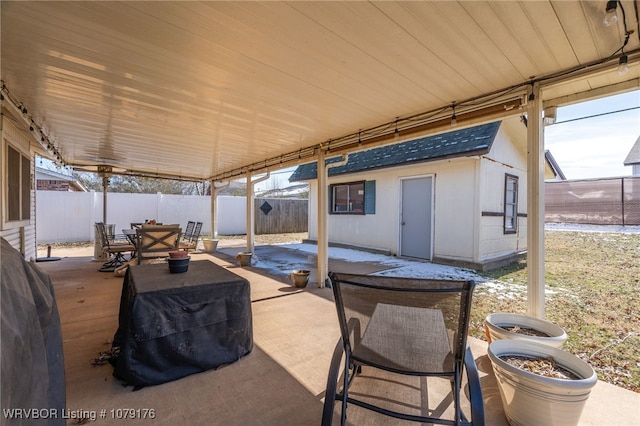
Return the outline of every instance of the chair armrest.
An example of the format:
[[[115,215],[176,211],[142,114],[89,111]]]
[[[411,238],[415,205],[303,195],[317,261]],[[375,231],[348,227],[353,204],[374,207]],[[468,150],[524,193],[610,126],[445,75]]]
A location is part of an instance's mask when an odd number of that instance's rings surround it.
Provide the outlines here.
[[[469,346],[466,347],[464,362],[469,388],[469,397],[471,408],[472,425],[484,426],[485,422],[484,412],[483,399],[478,370],[473,355]]]

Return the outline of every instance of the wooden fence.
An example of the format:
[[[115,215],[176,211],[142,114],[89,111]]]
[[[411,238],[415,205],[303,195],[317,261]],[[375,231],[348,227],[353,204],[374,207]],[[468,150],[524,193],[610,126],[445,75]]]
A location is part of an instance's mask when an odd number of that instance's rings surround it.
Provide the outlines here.
[[[640,177],[616,178],[561,181],[546,182],[545,187],[545,221],[552,222],[610,225],[640,225]]]
[[[307,232],[308,228],[308,201],[304,199],[255,199],[255,234],[272,234],[302,232]]]

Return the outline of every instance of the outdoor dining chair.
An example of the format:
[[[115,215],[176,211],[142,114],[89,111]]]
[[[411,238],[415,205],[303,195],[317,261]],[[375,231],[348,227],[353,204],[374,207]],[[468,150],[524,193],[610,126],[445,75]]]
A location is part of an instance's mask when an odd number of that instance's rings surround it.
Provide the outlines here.
[[[182,234],[182,238],[183,242],[186,240],[190,240],[192,234],[195,226],[195,221],[188,221],[186,226]]]
[[[340,405],[341,424],[345,424],[348,418],[350,424],[375,424],[383,421],[372,416],[384,415],[415,422],[454,425],[484,425],[484,408],[478,373],[473,356],[467,345],[467,337],[474,281],[440,280],[329,273],[338,315],[341,337],[334,351],[327,380],[322,425],[331,425],[336,405]],[[468,398],[462,400],[463,371],[467,372]]]
[[[149,225],[145,224],[140,229],[136,230],[136,243],[138,264],[148,261],[168,257],[170,251],[178,250],[181,232],[181,228],[176,225]]]
[[[95,223],[96,237],[103,252],[108,254],[109,258],[99,269],[100,272],[111,272],[128,261],[123,254],[128,252],[132,254],[136,251],[135,246],[123,239],[119,242],[115,237],[111,237],[107,234],[105,225],[101,222]]]
[[[196,250],[198,241],[203,223],[202,222],[189,222],[186,229],[189,229],[189,226],[193,223],[193,226],[191,226],[190,232],[185,232],[183,236],[179,245],[179,248],[183,250]]]

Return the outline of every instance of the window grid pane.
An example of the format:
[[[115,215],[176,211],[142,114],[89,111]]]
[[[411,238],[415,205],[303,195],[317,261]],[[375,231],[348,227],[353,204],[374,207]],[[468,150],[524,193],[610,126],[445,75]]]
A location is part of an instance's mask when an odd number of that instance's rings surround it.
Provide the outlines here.
[[[515,233],[517,230],[517,222],[518,178],[515,176],[506,175],[505,180],[504,225],[504,233]]]
[[[358,183],[341,184],[332,186],[331,213],[347,213],[364,214],[365,193],[365,187],[364,182],[356,182]]]

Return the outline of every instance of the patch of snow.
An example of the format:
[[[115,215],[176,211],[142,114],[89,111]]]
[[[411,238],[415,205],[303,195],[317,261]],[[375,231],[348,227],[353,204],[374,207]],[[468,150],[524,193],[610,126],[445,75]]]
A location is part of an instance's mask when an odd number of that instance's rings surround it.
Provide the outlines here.
[[[588,232],[615,233],[621,233],[640,234],[640,226],[636,225],[629,225],[625,226],[621,225],[594,225],[584,224],[562,223],[545,223],[545,230],[572,231]]]
[[[353,249],[334,247],[329,247],[329,257],[333,259],[338,259],[353,262],[373,262],[389,266],[389,269],[377,272],[371,275],[403,277],[446,279],[475,280],[477,283],[487,281],[487,278],[480,276],[473,270],[464,268],[442,265],[424,261],[404,259],[381,254],[377,254]],[[317,246],[313,244],[284,244],[283,247],[312,254],[317,254]]]

